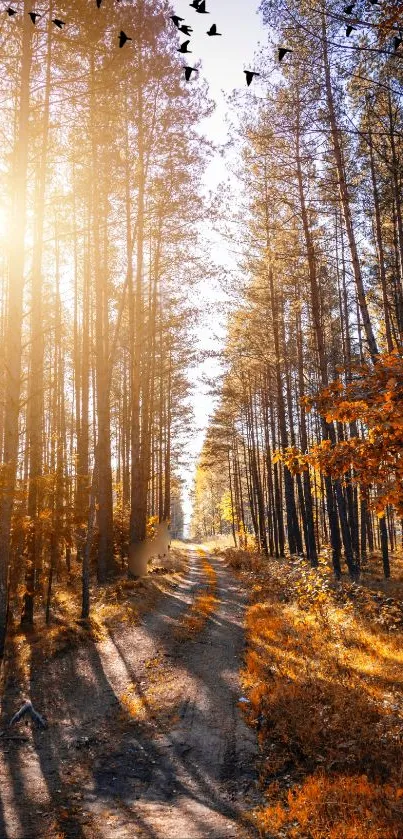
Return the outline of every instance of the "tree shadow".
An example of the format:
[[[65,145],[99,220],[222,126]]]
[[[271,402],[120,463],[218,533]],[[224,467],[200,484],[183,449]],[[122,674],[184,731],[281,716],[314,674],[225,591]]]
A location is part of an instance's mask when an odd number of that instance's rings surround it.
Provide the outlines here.
[[[22,740],[4,741],[1,746],[1,758],[4,768],[2,768],[1,815],[0,823],[1,829],[0,835],[5,839],[16,836],[16,829],[20,838],[35,839],[35,819],[33,815],[37,804],[31,794],[32,786],[24,775],[23,768],[27,761],[26,742]],[[7,773],[5,779],[3,772]]]
[[[236,689],[228,682],[228,663],[217,659],[215,669],[203,659],[206,654],[205,638],[212,633],[214,645],[226,650],[233,642],[233,670],[243,646],[241,621],[231,621],[225,611],[234,605],[223,596],[221,616],[216,613],[199,638],[185,644],[175,641],[173,628],[189,603],[189,596],[203,586],[204,576],[197,567],[190,573],[190,584],[174,595],[167,594],[160,602],[158,613],[145,616],[140,630],[149,635],[153,646],[185,664],[189,675],[204,691],[208,708],[198,707],[197,696],[179,709],[179,722],[168,730],[154,719],[152,726],[134,720],[122,703],[106,671],[102,657],[102,649],[91,642],[66,654],[44,661],[39,648],[33,648],[30,672],[30,699],[49,720],[49,728],[44,732],[33,730],[33,745],[56,830],[68,839],[84,839],[82,808],[95,818],[112,805],[149,839],[158,839],[161,833],[156,832],[150,822],[153,807],[164,806],[194,811],[194,821],[204,835],[207,811],[223,816],[236,824],[244,822],[236,794],[242,781],[254,781],[254,773],[235,763],[235,742],[229,738],[228,754],[216,764],[210,755],[208,742],[197,748],[195,743],[188,741],[192,726],[209,732],[220,748],[220,732],[214,730],[214,702],[225,703],[231,714],[238,714]],[[28,824],[26,813],[30,810],[29,831],[23,839],[44,835],[44,820],[34,812],[36,804],[26,786],[17,754],[5,754],[20,823]],[[127,627],[109,632],[126,683],[132,682],[143,703],[148,717],[152,715],[138,671],[127,644]],[[0,808],[0,836],[8,837],[6,819]],[[227,794],[234,792],[233,801]]]
[[[227,746],[228,753],[223,761],[215,765],[213,748],[220,735],[214,732],[214,710],[208,715],[198,706],[196,701],[187,702],[180,724],[173,727],[168,733],[162,729],[157,732],[164,739],[164,753],[158,757],[164,768],[165,794],[172,794],[172,784],[175,790],[173,797],[176,801],[185,798],[204,806],[238,823],[242,819],[241,806],[228,799],[228,787],[224,790],[222,785],[232,781],[235,801],[239,790],[239,785],[246,782],[250,785],[256,781],[256,771],[247,765],[236,765],[236,743],[230,742]],[[167,631],[166,617],[172,618],[172,604],[167,600],[158,615],[150,615],[144,620],[143,628],[163,655],[186,662],[186,669],[193,680],[200,685],[212,706],[216,701],[227,708],[229,717],[233,714],[241,716],[237,706],[239,688],[228,684],[227,672],[221,672],[217,660],[213,669],[205,660],[207,638],[217,648],[225,651],[232,650],[232,662],[239,661],[244,645],[243,627],[239,614],[230,619],[226,613],[231,612],[233,604],[240,606],[239,596],[234,600],[238,587],[231,586],[230,597],[225,597],[223,591],[216,610],[199,636],[186,643],[179,643],[172,632]],[[130,680],[150,716],[152,712],[135,669],[131,663],[124,637],[111,632],[111,640]],[[201,750],[199,742],[193,742],[189,733],[192,728],[208,734]],[[159,790],[150,784],[147,797],[159,798]],[[171,759],[166,761],[166,748],[170,749]],[[228,662],[226,656],[223,671],[228,671]],[[177,616],[183,608],[178,610],[176,603],[175,609]]]

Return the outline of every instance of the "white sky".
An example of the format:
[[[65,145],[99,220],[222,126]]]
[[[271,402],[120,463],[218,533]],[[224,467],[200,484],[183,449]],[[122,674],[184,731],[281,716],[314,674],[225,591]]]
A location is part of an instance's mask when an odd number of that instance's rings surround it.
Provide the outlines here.
[[[216,102],[216,109],[210,118],[202,123],[203,133],[216,143],[223,144],[227,138],[226,115],[228,111],[227,97],[235,90],[243,90],[246,96],[251,95],[254,87],[247,89],[244,69],[259,70],[258,59],[254,57],[260,45],[266,43],[267,35],[257,11],[259,0],[207,0],[206,5],[209,14],[198,14],[189,4],[190,0],[175,0],[174,13],[184,18],[184,22],[193,28],[189,46],[192,54],[183,56],[183,63],[192,66],[201,60],[200,74],[207,80],[210,97]],[[194,459],[200,451],[209,417],[213,407],[212,400],[208,395],[202,380],[203,374],[212,375],[217,368],[210,362],[199,367],[194,375],[195,389],[194,393],[195,433],[191,448]],[[225,319],[219,315],[223,309],[220,289],[205,283],[197,296],[203,295],[207,305],[213,303],[216,314],[213,322],[210,315],[200,324],[198,332],[199,343],[202,348],[215,349],[225,338]],[[222,181],[227,180],[229,174],[223,157],[217,152],[208,168],[205,178],[206,190],[214,192]],[[214,252],[214,260],[222,265],[230,265],[233,261],[225,241],[219,239],[212,229],[206,228],[206,237]],[[206,33],[213,22],[223,37],[208,37]],[[189,519],[191,508],[189,496],[185,494],[185,517]],[[192,489],[193,471],[186,475],[188,493]],[[187,39],[186,35],[179,33],[178,44]]]
[[[210,127],[212,139],[225,140],[225,96],[235,89],[246,87],[243,69],[260,69],[254,66],[254,54],[260,42],[265,42],[265,33],[260,16],[257,12],[258,0],[207,0],[205,5],[210,14],[198,14],[189,4],[189,0],[175,0],[174,5],[175,13],[184,18],[184,22],[193,28],[189,47],[192,51],[190,56],[183,55],[183,63],[192,65],[200,59],[202,63],[201,72],[208,81],[211,96],[217,103],[216,113],[210,118]],[[217,24],[218,31],[222,33],[222,37],[208,37],[206,33],[212,23]],[[180,33],[180,43],[188,37]]]

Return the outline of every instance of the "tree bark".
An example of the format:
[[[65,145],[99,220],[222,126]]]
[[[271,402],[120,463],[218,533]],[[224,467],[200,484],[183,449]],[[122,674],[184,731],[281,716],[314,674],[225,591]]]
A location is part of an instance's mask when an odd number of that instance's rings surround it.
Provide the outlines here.
[[[333,148],[338,180],[338,184],[349,246],[355,283],[362,321],[370,355],[375,360],[379,351],[370,319],[362,275],[351,212],[351,202],[345,172],[342,146],[335,108],[327,41],[326,16],[322,11],[322,38],[325,79],[326,97]]]
[[[19,110],[17,136],[14,158],[13,185],[13,234],[10,241],[9,266],[9,294],[6,332],[5,337],[6,371],[5,416],[3,462],[4,488],[0,501],[0,658],[4,653],[6,630],[7,598],[7,583],[10,558],[10,546],[11,524],[18,464],[20,399],[21,381],[22,324],[24,281],[24,242],[26,222],[26,198],[29,138],[28,134],[30,98],[30,81],[32,57],[32,24],[28,16],[29,6],[28,0],[24,0],[23,16],[22,54],[19,88]]]

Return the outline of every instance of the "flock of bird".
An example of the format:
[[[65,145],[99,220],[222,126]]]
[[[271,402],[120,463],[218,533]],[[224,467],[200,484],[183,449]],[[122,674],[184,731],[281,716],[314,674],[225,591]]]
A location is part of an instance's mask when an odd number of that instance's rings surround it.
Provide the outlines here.
[[[175,14],[171,16],[171,19],[178,30],[189,37],[193,31],[189,25],[184,23],[184,19]],[[199,14],[209,14],[206,8],[206,0],[193,0],[189,5]],[[244,70],[247,86],[250,86],[254,77],[261,74],[252,70]],[[214,22],[206,32],[209,37],[223,36],[217,30],[217,26]],[[193,73],[198,72],[197,68],[187,65],[184,68],[186,81],[189,81]],[[177,51],[183,54],[188,54],[192,51],[188,49],[190,38],[181,44]],[[285,55],[292,52],[291,48],[281,47],[278,50],[278,59],[281,62]]]
[[[119,48],[123,48],[127,41],[131,41],[133,39],[127,35],[123,30],[121,30],[118,37],[119,44]],[[36,11],[32,11],[28,13],[33,25],[36,25],[37,21],[43,16]],[[52,19],[52,23],[61,31],[66,24],[66,21],[65,21],[56,17]],[[13,17],[17,15],[17,10],[10,6],[5,10],[9,17]],[[96,5],[99,10],[102,4],[103,0],[96,0]],[[116,1],[120,3],[120,0]]]
[[[178,30],[185,35],[190,36],[193,30],[190,26],[184,23],[184,18],[177,15],[172,15],[171,19]],[[189,5],[199,14],[209,14],[206,8],[206,0],[193,0]],[[126,43],[133,39],[121,30],[118,37],[119,48],[123,48]],[[181,44],[177,51],[183,54],[188,54],[192,52],[188,48],[191,39],[189,38]],[[246,82],[249,87],[254,77],[260,75],[257,71],[245,70]],[[189,81],[193,73],[198,72],[197,68],[189,66],[184,66],[185,77],[186,81]],[[223,34],[217,31],[217,24],[212,24],[206,34],[211,37],[221,36]],[[56,17],[51,22],[61,31],[66,24],[66,21]],[[33,25],[43,16],[36,11],[32,11],[28,13]],[[279,48],[278,53],[279,61],[281,61],[287,52],[292,52],[292,50],[287,48]],[[9,17],[13,17],[18,14],[17,10],[10,5],[5,10]],[[96,0],[96,7],[100,10],[103,0]]]
[[[193,29],[184,22],[184,18],[174,14],[171,19],[178,31],[189,37],[179,46],[177,51],[184,55],[192,52],[188,49]],[[199,14],[209,14],[206,8],[206,0],[192,0],[189,5]],[[133,41],[122,29],[118,36],[119,48],[123,48],[128,41]],[[247,87],[251,84],[255,76],[260,76],[258,72],[251,70],[244,70]],[[196,67],[186,65],[183,67],[185,74],[185,80],[189,81],[193,73],[199,72]],[[393,39],[394,53],[398,50],[403,41],[403,35],[400,31]],[[346,28],[347,38],[357,28],[354,24],[360,21],[352,17]],[[293,50],[287,47],[278,47],[278,59],[280,63],[288,52],[292,54]],[[217,29],[217,25],[213,22],[206,34],[210,37],[223,36]],[[353,16],[356,0],[343,8],[345,16]],[[66,21],[56,17],[51,21],[60,31],[66,25]],[[33,11],[28,13],[33,25],[43,16],[37,12]],[[5,10],[9,17],[17,16],[17,10],[9,5]],[[372,6],[379,5],[379,0],[367,0]],[[96,6],[100,10],[103,0],[96,0]]]

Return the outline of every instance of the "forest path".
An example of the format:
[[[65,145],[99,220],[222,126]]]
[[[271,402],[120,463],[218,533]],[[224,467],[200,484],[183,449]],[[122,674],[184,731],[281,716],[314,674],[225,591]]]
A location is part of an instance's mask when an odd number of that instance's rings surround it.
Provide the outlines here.
[[[178,636],[178,625],[198,595],[207,590],[202,551],[189,548],[189,572],[179,585],[161,598],[155,611],[144,615],[140,625],[119,624],[104,641],[50,662],[46,672],[31,684],[31,698],[47,715],[50,723],[47,732],[29,731],[26,741],[9,741],[0,745],[0,778],[1,786],[0,837],[6,839],[33,839],[40,836],[61,839],[132,839],[138,837],[150,839],[232,839],[254,835],[243,814],[257,799],[254,760],[257,754],[256,734],[245,725],[238,702],[240,695],[239,673],[244,645],[243,619],[246,597],[242,587],[220,558],[207,557],[217,574],[216,601],[203,629],[183,637]]]

